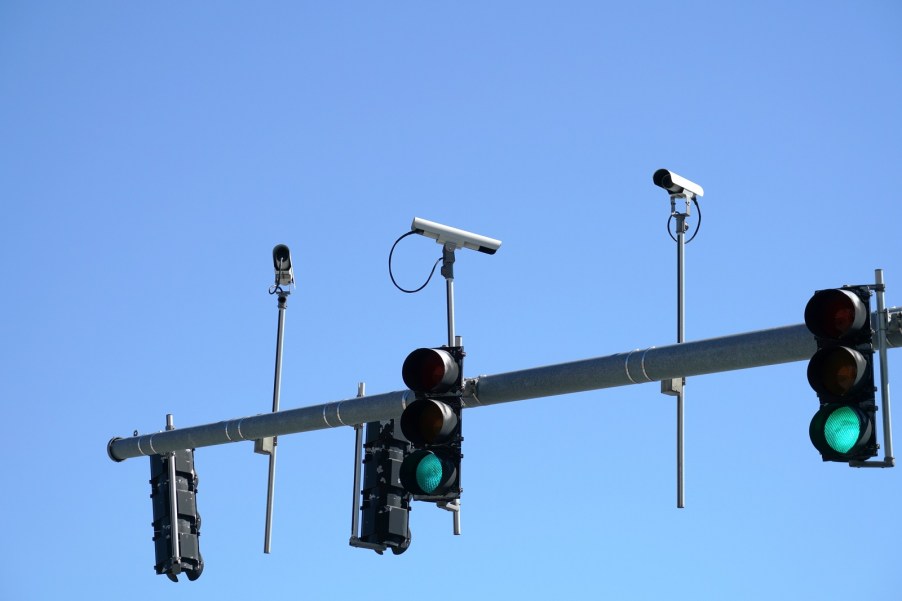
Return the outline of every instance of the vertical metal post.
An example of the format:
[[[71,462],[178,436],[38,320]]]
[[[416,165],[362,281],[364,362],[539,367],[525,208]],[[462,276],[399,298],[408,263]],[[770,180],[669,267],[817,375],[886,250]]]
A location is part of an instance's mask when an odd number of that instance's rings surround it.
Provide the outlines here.
[[[886,333],[888,317],[885,304],[885,289],[883,269],[876,269],[875,273],[878,323],[878,333],[879,355],[881,387],[881,397],[883,413],[884,453],[884,462],[892,466],[894,460],[892,444],[890,400]]]
[[[173,569],[175,574],[179,573],[181,564],[179,533],[179,525],[177,495],[176,466],[176,462],[175,451],[168,454],[169,458],[168,463],[169,489],[170,523],[171,551],[172,556],[171,563],[171,569]],[[166,431],[174,430],[173,415],[167,413],[166,420]]]
[[[686,213],[677,215],[677,319],[677,342],[682,344],[685,340],[685,234],[686,228],[685,219],[688,215],[689,207],[687,198]],[[683,378],[677,397],[677,432],[676,436],[677,452],[677,508],[685,508],[684,489],[684,418],[685,396],[685,378]]]
[[[455,338],[454,307],[454,294],[453,287],[454,285],[453,278],[448,278],[446,281],[446,286],[448,321],[448,334],[449,346],[453,346]]]
[[[448,335],[448,346],[452,348],[455,344],[455,326],[454,303],[454,283],[453,264],[455,260],[454,252],[455,248],[453,244],[445,244],[443,248],[443,263],[441,271],[446,280],[447,313]]]
[[[279,412],[283,338],[285,313],[287,302],[287,295],[280,292],[278,299],[278,319],[276,353],[273,398],[273,412]],[[272,448],[269,454],[269,467],[265,530],[264,553],[269,554],[271,549],[271,536],[274,499],[274,489],[277,443],[277,437],[272,438]]]
[[[351,535],[349,541],[349,545],[354,547],[375,550],[380,556],[389,547],[385,544],[362,541],[359,536],[360,526],[360,513],[362,509],[361,486],[361,478],[364,449],[364,428],[369,428],[369,424],[360,423],[353,426],[355,430],[354,474],[353,478]],[[365,383],[360,382],[358,386],[357,398],[365,397]],[[393,553],[398,554],[397,548],[393,548]],[[379,422],[384,420],[373,420]]]
[[[455,248],[453,244],[447,243],[443,246],[443,263],[441,273],[446,279],[447,314],[448,336],[448,347],[462,346],[462,340],[455,335],[454,292],[454,283],[453,264],[455,260],[454,252]],[[453,513],[453,535],[461,535],[460,510],[460,500],[458,499],[453,503],[437,503],[437,506]]]
[[[352,544],[358,537],[359,528],[360,496],[361,492],[360,485],[362,457],[363,433],[363,424],[354,424],[355,434],[354,477],[352,500],[352,527],[351,538]],[[357,398],[365,397],[365,383],[361,382],[358,385]]]

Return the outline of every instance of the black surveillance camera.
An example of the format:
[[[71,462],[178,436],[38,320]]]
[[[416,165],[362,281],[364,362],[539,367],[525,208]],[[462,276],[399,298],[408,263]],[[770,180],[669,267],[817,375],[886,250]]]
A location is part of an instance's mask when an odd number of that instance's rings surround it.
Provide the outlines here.
[[[293,268],[292,268],[290,252],[289,248],[283,244],[278,244],[273,249],[273,261],[275,273],[275,281],[276,285],[288,285],[294,282]]]

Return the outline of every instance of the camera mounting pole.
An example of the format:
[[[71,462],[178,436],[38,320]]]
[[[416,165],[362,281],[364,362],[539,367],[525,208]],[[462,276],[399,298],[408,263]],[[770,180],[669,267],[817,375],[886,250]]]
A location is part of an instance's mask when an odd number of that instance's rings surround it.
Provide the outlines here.
[[[453,266],[455,259],[454,251],[456,247],[451,243],[444,243],[443,250],[441,274],[446,280],[447,314],[448,340],[448,346],[451,347],[457,346],[455,336],[454,292],[454,279]]]
[[[697,202],[697,196],[703,196],[702,187],[674,173],[664,169],[658,169],[653,176],[653,183],[669,192],[671,208],[671,219],[676,219],[677,265],[677,343],[685,343],[685,234],[688,229],[686,218],[690,216],[691,202]],[[677,422],[676,443],[677,465],[677,508],[685,508],[684,482],[685,478],[684,469],[685,462],[684,451],[684,427],[685,377],[661,380],[661,393],[677,397]],[[685,202],[685,212],[678,210],[677,203],[678,198]]]
[[[454,290],[454,279],[453,266],[455,259],[454,253],[456,246],[450,242],[444,242],[441,273],[446,281],[447,315],[448,339],[448,347],[455,347],[463,346],[461,339],[455,335]],[[453,532],[456,536],[461,534],[460,507],[460,498],[453,502],[437,503],[438,507],[453,513]]]
[[[690,192],[671,196],[671,214],[676,220],[677,246],[677,343],[683,343],[685,339],[685,235],[688,228],[686,220],[690,213]],[[671,379],[669,388],[666,382],[662,382],[662,394],[675,394],[677,398],[677,433],[676,437],[677,453],[677,508],[685,508],[684,487],[685,472],[684,437],[685,378]],[[685,202],[685,213],[678,212],[676,206],[676,198],[683,198]]]
[[[287,307],[287,298],[290,293],[290,288],[294,283],[294,277],[289,248],[282,243],[273,248],[273,261],[275,273],[275,284],[269,288],[269,293],[278,295],[278,318],[273,397],[273,413],[279,413],[283,339],[285,311]],[[271,550],[272,517],[273,513],[277,437],[273,436],[255,440],[254,453],[269,455],[269,463],[266,510],[264,544],[264,553],[269,554]]]

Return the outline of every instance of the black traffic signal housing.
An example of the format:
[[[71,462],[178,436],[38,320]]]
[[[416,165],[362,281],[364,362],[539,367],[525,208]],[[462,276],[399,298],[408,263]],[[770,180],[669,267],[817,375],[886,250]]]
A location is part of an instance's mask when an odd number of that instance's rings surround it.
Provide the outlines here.
[[[151,477],[150,481],[153,510],[153,522],[155,550],[155,570],[157,574],[165,574],[174,582],[178,582],[178,574],[184,573],[191,582],[200,577],[204,564],[199,549],[199,540],[201,519],[197,511],[196,498],[198,479],[194,466],[194,449],[188,449],[165,454],[150,456]],[[171,511],[174,504],[176,515]],[[173,541],[173,532],[177,537]]]
[[[874,377],[874,332],[871,325],[870,297],[871,293],[869,286],[846,286],[841,288],[816,291],[805,308],[805,324],[816,338],[818,349],[809,362],[807,373],[809,383],[818,395],[821,405],[810,424],[809,431],[810,439],[825,461],[844,462],[864,461],[877,454],[875,418],[876,409]]]
[[[401,464],[400,479],[403,487],[417,500],[441,503],[459,499],[461,494],[460,477],[462,456],[462,418],[463,358],[465,354],[462,347],[418,348],[406,358],[402,368],[402,377],[405,383],[416,395],[415,400],[407,405],[400,419],[401,430],[411,445],[411,451]]]
[[[361,510],[362,522],[359,540],[381,548],[376,549],[379,554],[389,547],[395,555],[400,555],[409,547],[411,540],[409,524],[410,494],[405,491],[400,481],[400,468],[410,445],[395,424],[396,419],[387,421],[367,423],[364,447],[362,498]]]

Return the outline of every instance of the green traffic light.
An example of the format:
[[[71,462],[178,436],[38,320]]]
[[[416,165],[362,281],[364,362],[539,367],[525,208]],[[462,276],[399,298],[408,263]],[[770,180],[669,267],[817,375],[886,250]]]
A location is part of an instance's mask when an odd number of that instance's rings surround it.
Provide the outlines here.
[[[849,407],[840,407],[828,415],[823,427],[823,431],[826,442],[832,449],[839,453],[847,453],[858,443],[861,433],[861,422],[856,412]]]
[[[825,461],[833,461],[844,462],[856,460],[864,460],[876,454],[876,445],[873,439],[874,429],[873,418],[854,405],[836,404],[825,404],[813,417],[809,429],[811,441]]]
[[[421,461],[417,464],[416,471],[416,480],[419,487],[427,494],[433,493],[443,481],[443,468],[442,463],[435,455],[430,453],[424,456]]]
[[[440,496],[454,494],[459,494],[458,468],[459,460],[455,461],[455,456],[459,456],[459,452],[452,449],[439,447],[435,451],[422,449],[414,451],[405,458],[400,466],[399,477],[402,487],[411,494],[423,496]]]

